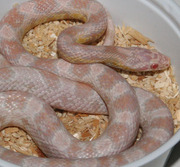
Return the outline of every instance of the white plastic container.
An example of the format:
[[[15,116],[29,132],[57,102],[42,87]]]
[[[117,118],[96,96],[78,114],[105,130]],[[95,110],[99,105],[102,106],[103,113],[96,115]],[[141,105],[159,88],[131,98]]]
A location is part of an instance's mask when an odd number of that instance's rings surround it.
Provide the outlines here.
[[[120,25],[123,23],[133,27],[155,41],[155,45],[157,49],[164,53],[171,58],[172,64],[175,68],[175,73],[177,80],[180,86],[180,8],[175,4],[173,0],[99,0],[110,12],[115,23],[116,24]],[[141,167],[139,166],[148,167],[163,167],[166,161],[168,156],[172,149],[174,145],[180,141],[180,129],[168,142],[152,153],[145,157],[141,159],[130,164],[123,166],[126,167]],[[0,0],[0,20],[4,14],[11,8],[13,4],[23,2],[28,0]],[[16,165],[11,164],[4,161],[0,159],[0,167],[15,167]]]

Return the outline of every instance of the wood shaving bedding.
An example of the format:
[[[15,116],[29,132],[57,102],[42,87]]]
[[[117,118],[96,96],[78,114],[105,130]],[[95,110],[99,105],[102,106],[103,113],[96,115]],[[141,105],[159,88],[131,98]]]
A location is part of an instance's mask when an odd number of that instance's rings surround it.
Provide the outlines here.
[[[172,66],[167,70],[162,72],[150,73],[152,72],[140,73],[127,72],[120,70],[119,71],[122,75],[131,85],[143,88],[154,93],[159,97],[166,103],[170,110],[172,114],[174,121],[174,132],[176,133],[180,127],[180,99],[179,88],[174,75]],[[62,21],[55,21],[43,24],[36,27],[28,32],[24,38],[22,43],[25,49],[37,57],[50,58],[54,59],[58,58],[56,44],[57,38],[61,31],[68,27],[79,24],[77,25],[83,24],[75,21],[64,20]],[[57,116],[60,118],[69,132],[75,137],[81,140],[86,141],[90,141],[97,138],[106,128],[108,124],[108,116],[100,115],[92,115],[66,112],[64,111],[56,111]],[[29,155],[43,157],[45,156],[38,148],[34,143],[31,138],[28,134],[22,130],[16,127],[10,127],[6,128],[0,132],[0,144],[6,148]],[[135,46],[142,47],[150,49],[154,49],[154,47],[148,43],[153,43],[153,41],[136,30],[131,27],[122,25],[122,27],[116,25],[115,45],[125,47]],[[140,128],[137,138],[138,141],[142,132]],[[102,45],[102,40],[96,45]]]

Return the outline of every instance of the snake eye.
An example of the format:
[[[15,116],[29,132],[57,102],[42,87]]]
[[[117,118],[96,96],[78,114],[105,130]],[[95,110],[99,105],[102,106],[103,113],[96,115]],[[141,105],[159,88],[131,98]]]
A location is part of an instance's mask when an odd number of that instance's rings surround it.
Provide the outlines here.
[[[157,64],[152,64],[151,67],[151,69],[155,70],[156,69],[157,69],[159,65]]]

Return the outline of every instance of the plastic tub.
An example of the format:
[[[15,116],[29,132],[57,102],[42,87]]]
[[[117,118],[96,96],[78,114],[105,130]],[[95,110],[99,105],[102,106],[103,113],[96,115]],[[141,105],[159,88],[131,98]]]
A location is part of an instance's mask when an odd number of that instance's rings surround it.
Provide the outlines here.
[[[172,64],[175,68],[175,73],[177,80],[180,86],[180,60],[179,56],[180,52],[180,8],[171,0],[125,0],[99,0],[110,12],[112,16],[115,23],[120,25],[123,23],[126,25],[132,26],[141,32],[155,41],[156,47],[162,52],[169,56],[172,60]],[[141,167],[139,166],[148,167],[163,167],[174,145],[180,141],[180,129],[168,142],[152,153],[145,157],[141,159],[130,164],[123,166],[126,167]],[[27,0],[1,0],[0,3],[1,8],[0,13],[0,18],[11,8],[13,4],[22,2]],[[15,167],[16,165],[11,164],[4,161],[0,159],[0,166],[5,167]]]

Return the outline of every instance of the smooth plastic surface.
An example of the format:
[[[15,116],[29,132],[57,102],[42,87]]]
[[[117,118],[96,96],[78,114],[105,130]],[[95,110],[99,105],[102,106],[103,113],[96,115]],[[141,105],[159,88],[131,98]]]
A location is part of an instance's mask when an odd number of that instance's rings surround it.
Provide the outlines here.
[[[115,23],[115,24],[122,25],[122,23],[133,27],[155,41],[155,47],[165,54],[171,58],[172,64],[175,70],[175,73],[178,83],[180,83],[180,57],[179,59],[180,53],[180,8],[171,0],[125,0],[99,0],[110,12]],[[158,167],[163,167],[165,163],[170,152],[174,145],[180,141],[180,131],[178,131],[168,142],[154,152],[143,158],[130,164],[123,166],[126,167],[153,167],[151,166]],[[27,0],[1,0],[0,3],[1,10],[0,11],[0,18],[11,8],[13,4],[22,2]],[[0,159],[0,166],[5,167],[13,167],[17,166],[8,163]]]

